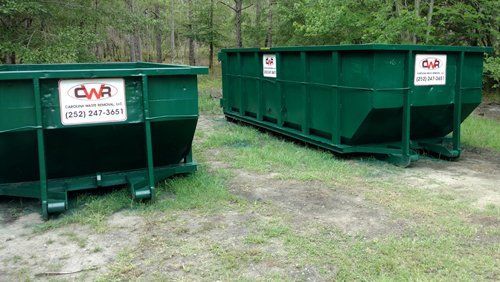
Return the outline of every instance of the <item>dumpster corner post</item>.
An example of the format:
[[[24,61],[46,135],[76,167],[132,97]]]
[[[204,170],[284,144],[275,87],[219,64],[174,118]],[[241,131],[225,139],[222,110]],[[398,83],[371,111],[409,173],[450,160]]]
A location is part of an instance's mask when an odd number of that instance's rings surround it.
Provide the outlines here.
[[[144,110],[145,128],[146,146],[147,168],[147,174],[148,186],[150,194],[152,200],[154,196],[154,187],[155,179],[154,172],[153,151],[150,114],[149,111],[148,78],[145,74],[142,77],[142,84],[143,96]]]
[[[42,121],[42,109],[41,105],[40,84],[39,78],[33,78],[33,88],[35,100],[35,106],[37,129],[37,140],[38,162],[39,167],[40,189],[40,197],[42,208],[42,215],[44,219],[48,219],[48,204],[47,193],[48,195],[45,155],[45,150]]]
[[[456,85],[454,101],[453,133],[452,135],[453,145],[453,150],[457,157],[460,155],[461,148],[460,143],[461,126],[462,106],[462,76],[464,60],[464,52],[462,51],[459,56],[459,60],[457,64],[457,68]]]

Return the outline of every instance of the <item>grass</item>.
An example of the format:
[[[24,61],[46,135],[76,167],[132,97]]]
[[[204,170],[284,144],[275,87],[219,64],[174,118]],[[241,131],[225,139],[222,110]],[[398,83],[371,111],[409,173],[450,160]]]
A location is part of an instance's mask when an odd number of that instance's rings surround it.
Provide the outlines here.
[[[216,133],[205,137],[205,142],[199,145],[204,150],[210,152],[217,148],[216,160],[229,164],[233,168],[246,170],[264,174],[277,173],[278,178],[305,181],[319,181],[333,185],[347,185],[338,189],[350,190],[354,189],[372,202],[390,211],[394,217],[411,223],[403,234],[372,241],[361,238],[355,238],[327,229],[302,235],[290,231],[288,226],[263,231],[259,229],[244,239],[247,244],[262,245],[269,242],[269,236],[285,237],[285,244],[290,258],[304,265],[314,263],[324,270],[333,263],[338,268],[335,276],[329,277],[344,280],[421,280],[436,279],[467,280],[473,277],[487,279],[497,274],[487,273],[499,265],[495,258],[499,244],[483,244],[473,240],[485,234],[495,234],[495,227],[491,228],[472,223],[467,218],[472,214],[500,218],[500,211],[492,206],[489,211],[478,211],[465,200],[459,200],[448,194],[436,194],[403,185],[398,181],[404,170],[371,159],[363,162],[335,158],[331,154],[315,149],[311,149],[288,142],[249,127],[226,124],[218,126]]]
[[[227,123],[218,127],[219,133],[208,136],[205,142],[199,144],[202,150],[210,151],[217,150],[220,160],[230,165],[234,168],[240,168],[253,171],[260,173],[276,173],[280,179],[293,179],[305,181],[318,180],[322,181],[326,179],[339,182],[340,183],[350,179],[348,176],[361,175],[366,172],[366,166],[360,165],[354,162],[333,157],[332,153],[329,152],[297,145],[287,140],[281,139],[259,131],[251,127]]]
[[[222,112],[220,105],[220,99],[222,96],[222,89],[220,67],[216,69],[211,71],[209,75],[205,76],[201,76],[199,79],[199,111],[204,114],[208,115],[221,114]]]
[[[466,119],[462,125],[461,137],[464,144],[469,145],[474,147],[491,149],[500,152],[500,122],[496,120],[486,118],[472,115]]]
[[[209,173],[202,166],[197,173],[189,175],[185,177],[177,177],[166,181],[156,189],[156,201],[149,203],[133,201],[130,197],[128,189],[119,189],[103,195],[98,195],[86,194],[78,197],[73,205],[76,206],[66,213],[62,214],[59,218],[50,220],[36,226],[35,231],[42,232],[71,224],[88,225],[97,232],[104,232],[108,231],[108,226],[107,221],[110,215],[119,211],[126,209],[132,212],[141,213],[162,212],[172,210],[181,210],[200,209],[208,211],[216,209],[222,202],[226,202],[234,199],[225,188],[223,183],[226,176],[222,174]]]

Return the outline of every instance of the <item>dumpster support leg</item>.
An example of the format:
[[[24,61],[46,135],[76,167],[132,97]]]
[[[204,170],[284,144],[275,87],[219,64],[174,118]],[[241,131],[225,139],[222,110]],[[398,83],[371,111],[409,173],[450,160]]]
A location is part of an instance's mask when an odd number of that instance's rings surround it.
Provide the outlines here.
[[[44,138],[43,133],[43,129],[42,114],[40,92],[40,82],[38,78],[34,78],[33,81],[35,102],[35,106],[37,127],[37,143],[38,159],[39,167],[40,189],[40,196],[42,207],[42,215],[44,219],[48,219],[48,199],[47,194],[48,194],[46,169],[45,154]]]
[[[153,152],[152,139],[151,126],[151,122],[149,108],[148,82],[148,76],[142,76],[143,100],[144,107],[145,125],[146,148],[147,164],[147,177],[148,183],[147,192],[134,189],[136,188],[132,185],[132,189],[134,198],[147,198],[147,193],[152,200],[154,193],[154,188],[155,180],[154,171]]]
[[[334,71],[334,82],[333,80],[334,87],[332,87],[333,95],[333,103],[334,119],[332,131],[332,142],[336,145],[341,145],[341,126],[340,122],[341,116],[341,97],[340,88],[338,87],[340,79],[340,56],[338,51],[334,51],[332,54],[332,67]]]
[[[460,52],[460,55],[457,67],[456,86],[455,90],[454,105],[453,131],[453,151],[457,155],[453,157],[459,157],[461,149],[460,142],[461,126],[462,94],[462,85],[462,74],[464,59],[464,52]]]
[[[402,124],[401,155],[395,155],[393,154],[389,155],[389,162],[393,163],[400,166],[406,167],[410,165],[411,161],[415,161],[418,160],[418,155],[411,150],[411,109],[411,101],[412,87],[414,71],[414,65],[413,52],[408,50],[407,61],[407,67],[406,88],[403,93]]]
[[[281,55],[280,53],[276,53],[276,57],[277,75],[276,79],[277,91],[279,94],[279,111],[277,114],[277,122],[279,127],[283,127],[284,123],[284,118],[286,110],[285,105],[285,95],[283,89],[281,78],[282,77],[280,67],[281,69]]]

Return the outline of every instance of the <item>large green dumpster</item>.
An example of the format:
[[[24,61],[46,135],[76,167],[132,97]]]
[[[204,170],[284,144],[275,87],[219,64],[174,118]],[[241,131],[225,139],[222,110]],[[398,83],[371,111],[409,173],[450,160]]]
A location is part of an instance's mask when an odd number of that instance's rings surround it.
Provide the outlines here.
[[[219,54],[219,59],[222,63],[223,85],[223,98],[220,103],[227,118],[241,121],[295,138],[340,153],[364,152],[388,156],[389,161],[405,166],[418,159],[418,151],[424,149],[453,159],[460,156],[460,123],[481,103],[483,56],[484,52],[491,52],[491,48],[468,47],[370,44],[366,45],[350,45],[270,48],[224,49]]]
[[[197,164],[192,160],[191,147],[198,116],[197,74],[207,74],[207,68],[145,63],[109,63],[105,64],[12,65],[0,65],[0,195],[36,198],[41,199],[43,215],[64,210],[68,207],[67,195],[69,191],[128,184],[135,199],[147,199],[152,197],[155,182],[176,174],[194,172]]]

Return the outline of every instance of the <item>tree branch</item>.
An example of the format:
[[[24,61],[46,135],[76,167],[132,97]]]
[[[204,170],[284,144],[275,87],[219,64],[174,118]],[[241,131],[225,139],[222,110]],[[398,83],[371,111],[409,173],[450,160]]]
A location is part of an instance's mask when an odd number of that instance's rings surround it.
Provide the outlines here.
[[[254,5],[252,4],[249,5],[241,9],[241,11],[245,11],[244,10],[251,7],[252,6]]]
[[[224,5],[229,8],[235,12],[237,12],[237,10],[233,7],[221,1],[219,1],[219,3]]]

